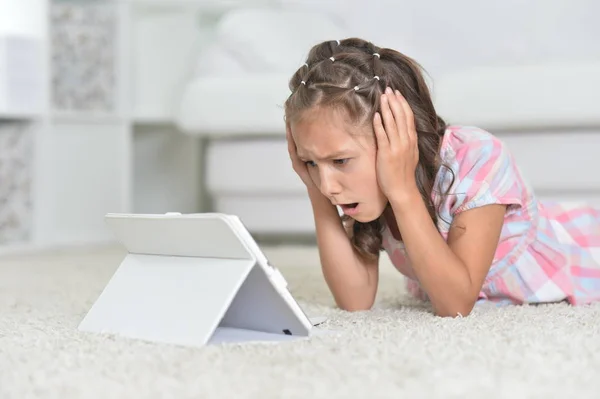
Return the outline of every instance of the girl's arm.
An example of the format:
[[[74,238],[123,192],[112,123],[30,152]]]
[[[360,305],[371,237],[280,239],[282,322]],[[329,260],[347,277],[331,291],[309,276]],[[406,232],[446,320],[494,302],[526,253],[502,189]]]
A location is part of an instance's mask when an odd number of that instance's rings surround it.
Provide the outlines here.
[[[363,260],[354,249],[340,217],[336,207],[318,190],[309,174],[305,163],[298,157],[296,145],[291,132],[291,126],[286,122],[286,136],[290,158],[294,169],[306,186],[311,203],[316,227],[316,235],[321,265],[327,285],[331,291],[338,306],[345,310],[365,310],[371,308],[374,302],[378,283],[378,259],[368,260]]]
[[[496,203],[515,201],[518,193],[504,186],[510,167],[509,157],[503,154],[501,145],[491,142],[489,157],[495,158],[493,171],[486,177],[493,185],[502,189],[504,198],[495,200],[492,191],[488,192],[479,206],[460,212],[455,216],[446,242],[434,225],[416,185],[415,169],[418,163],[418,140],[413,111],[401,93],[387,88],[381,99],[381,115],[377,112],[374,117],[374,127],[378,148],[377,170],[380,186],[390,202],[407,254],[417,278],[430,299],[437,315],[444,316],[468,315],[473,308],[494,258],[503,225],[506,207]],[[481,185],[480,190],[490,189],[488,185]]]
[[[317,190],[308,189],[309,197],[313,208],[319,254],[325,280],[337,304],[341,309],[350,311],[367,310],[371,308],[375,300],[378,284],[378,259],[368,260],[363,259],[356,251],[352,245],[335,206]]]
[[[462,212],[455,217],[450,229],[447,243],[436,228],[418,191],[414,191],[398,199],[392,200],[391,204],[407,253],[419,282],[429,297],[437,315],[454,317],[459,315],[466,316],[471,312],[477,300],[485,278],[491,266],[500,236],[506,209],[505,205],[487,205]]]

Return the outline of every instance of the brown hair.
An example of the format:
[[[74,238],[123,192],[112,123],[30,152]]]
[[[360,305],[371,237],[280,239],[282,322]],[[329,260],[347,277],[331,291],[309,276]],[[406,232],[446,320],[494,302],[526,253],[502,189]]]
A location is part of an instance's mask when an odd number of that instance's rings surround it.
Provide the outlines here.
[[[289,83],[292,93],[285,103],[285,121],[299,120],[306,111],[319,107],[328,107],[346,112],[351,122],[356,125],[372,124],[375,112],[380,112],[380,99],[386,87],[400,91],[413,111],[418,140],[419,159],[415,175],[418,188],[433,221],[437,224],[437,216],[431,196],[435,179],[439,166],[438,149],[447,126],[445,122],[435,111],[429,90],[423,77],[420,65],[408,56],[389,48],[380,48],[367,41],[355,37],[342,40],[327,41],[316,45],[310,50],[306,63],[293,75]],[[354,222],[351,237],[354,247],[363,255],[375,255],[381,250],[383,225],[380,219],[367,223]]]

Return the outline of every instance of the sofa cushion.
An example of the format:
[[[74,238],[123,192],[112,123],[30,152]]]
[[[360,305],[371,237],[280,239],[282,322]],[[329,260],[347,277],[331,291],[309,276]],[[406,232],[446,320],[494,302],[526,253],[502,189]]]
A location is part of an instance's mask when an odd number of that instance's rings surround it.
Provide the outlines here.
[[[560,64],[547,64],[523,66],[490,67],[471,69],[434,78],[433,90],[437,112],[450,123],[474,125],[492,130],[539,128],[551,128],[575,126],[600,126],[600,114],[599,110],[600,98],[600,61],[586,63]]]
[[[332,40],[341,39],[347,36],[348,32],[331,17],[322,12],[313,12],[305,10],[296,10],[248,8],[232,11],[223,17],[217,28],[216,39],[227,51],[232,52],[248,72],[264,73],[269,72],[285,72],[291,74],[304,63],[309,50],[312,46],[324,40]]]
[[[213,75],[230,76],[234,76],[244,74],[247,72],[244,66],[234,53],[225,49],[219,42],[212,42],[205,45],[202,50],[196,61],[196,65],[192,73],[192,77],[204,77]]]

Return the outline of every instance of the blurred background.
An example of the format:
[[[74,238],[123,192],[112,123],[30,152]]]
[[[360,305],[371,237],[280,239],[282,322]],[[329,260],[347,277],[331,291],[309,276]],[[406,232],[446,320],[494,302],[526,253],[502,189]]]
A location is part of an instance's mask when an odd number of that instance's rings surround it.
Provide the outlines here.
[[[289,93],[288,79],[302,65],[310,47],[320,41],[359,36],[381,47],[392,47],[416,59],[425,67],[439,113],[451,123],[479,125],[504,139],[513,150],[525,175],[543,199],[600,202],[600,181],[598,177],[600,133],[600,3],[592,0],[467,1],[263,0],[136,0],[100,1],[0,0],[0,252],[18,248],[105,242],[113,240],[102,219],[107,212],[161,213],[214,211],[237,214],[256,237],[302,241],[313,234],[313,217],[301,183],[292,171],[286,149],[282,105]]]

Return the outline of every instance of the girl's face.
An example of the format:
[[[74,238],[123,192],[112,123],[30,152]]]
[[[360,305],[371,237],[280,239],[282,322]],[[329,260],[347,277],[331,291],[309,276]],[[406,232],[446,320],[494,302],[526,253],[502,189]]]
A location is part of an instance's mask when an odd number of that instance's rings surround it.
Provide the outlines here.
[[[311,111],[299,122],[291,125],[291,131],[296,145],[299,158],[306,163],[310,176],[323,195],[335,205],[339,205],[347,215],[360,222],[369,222],[381,217],[388,201],[378,185],[376,169],[376,158],[377,154],[372,126],[360,127],[349,126],[344,117],[345,113],[326,110]]]

